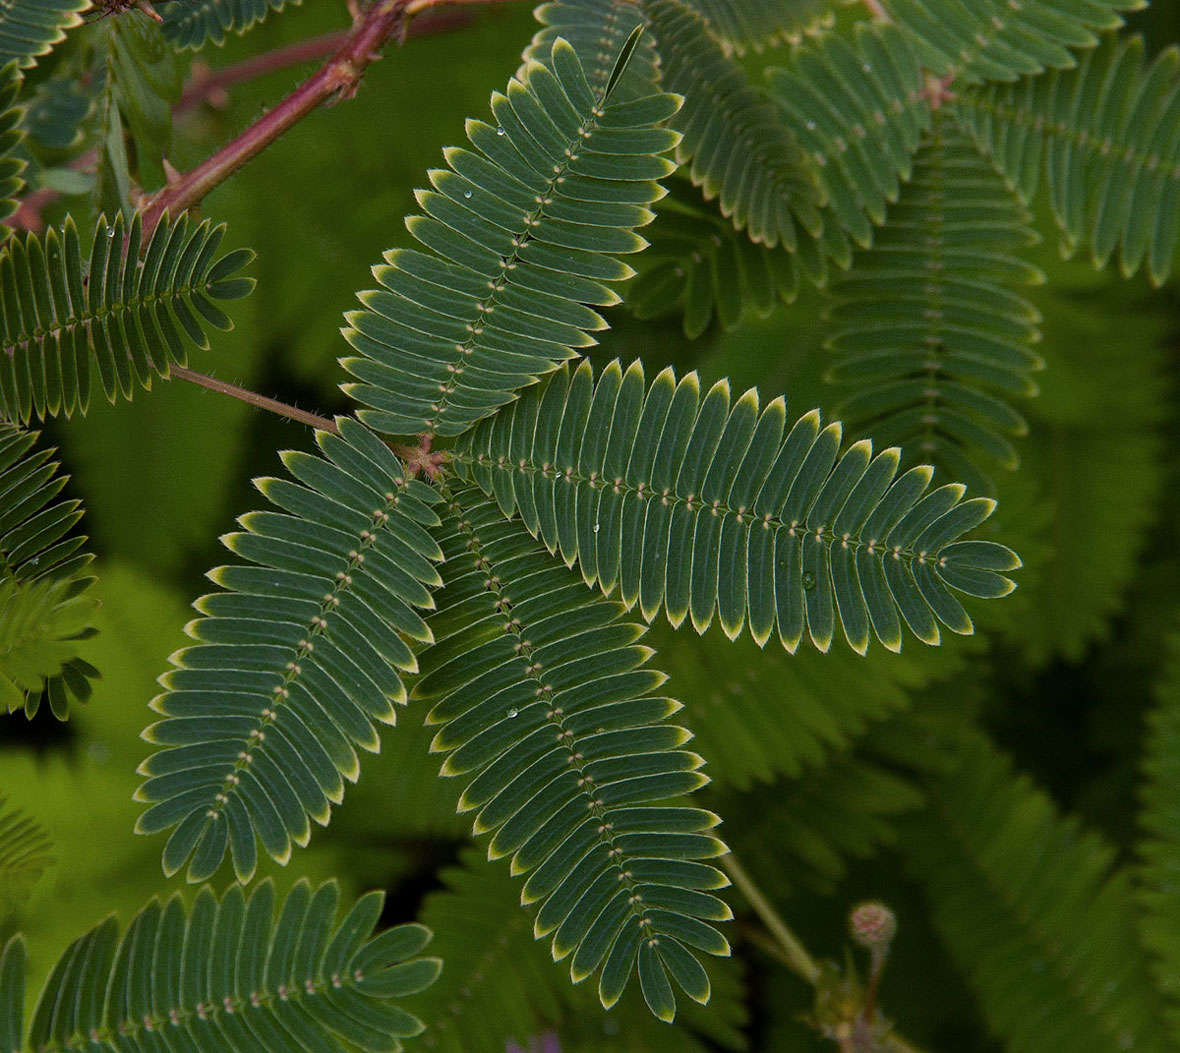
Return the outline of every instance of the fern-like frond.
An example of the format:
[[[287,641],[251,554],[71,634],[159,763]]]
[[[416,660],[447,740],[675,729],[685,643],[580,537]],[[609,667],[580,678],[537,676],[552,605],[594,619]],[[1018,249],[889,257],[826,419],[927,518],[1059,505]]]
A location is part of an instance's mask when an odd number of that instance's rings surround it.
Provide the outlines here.
[[[664,88],[684,95],[684,105],[672,124],[683,134],[675,155],[707,199],[718,198],[722,213],[756,242],[793,249],[800,242],[799,225],[812,239],[821,235],[820,192],[799,145],[768,102],[751,88],[741,67],[724,53],[704,17],[684,0],[643,0],[643,7],[660,56]]]
[[[1169,1003],[1168,1015],[1172,1036],[1180,1041],[1180,890],[1175,877],[1180,870],[1180,831],[1175,816],[1180,793],[1180,634],[1173,634],[1168,641],[1168,659],[1155,691],[1156,704],[1147,721],[1141,795],[1142,805],[1140,823],[1144,833],[1139,850],[1142,862],[1138,875],[1139,927],[1140,940],[1152,956],[1152,968],[1158,987]]]
[[[37,58],[48,53],[53,47],[64,39],[67,30],[81,23],[81,13],[91,6],[91,0],[8,0],[0,8],[0,66],[15,59],[22,68],[33,66]]]
[[[871,244],[874,226],[883,223],[888,204],[898,199],[900,181],[909,178],[913,154],[930,122],[930,106],[925,94],[921,61],[911,39],[895,26],[859,23],[849,40],[839,34],[828,34],[818,44],[802,48],[786,67],[766,71],[771,96],[786,124],[811,160],[825,200],[825,251],[846,266],[849,258],[846,235],[862,246]]]
[[[903,849],[914,876],[927,887],[935,923],[975,989],[990,1026],[1014,1053],[1072,1050],[1082,1053],[1108,1053],[1111,1049],[1167,1050],[1160,1005],[1136,937],[1135,905],[1127,871],[1114,869],[1114,851],[1074,819],[1061,817],[1052,803],[979,733],[965,743],[959,766],[927,784],[929,809],[904,825]]]
[[[560,38],[568,42],[577,54],[592,90],[599,93],[604,90],[613,73],[617,57],[636,29],[646,24],[638,0],[547,0],[537,7],[534,13],[541,26],[524,52],[525,63],[533,62],[548,63],[555,43]],[[639,40],[614,89],[614,98],[621,101],[657,94],[660,90],[659,61],[650,34],[645,33]]]
[[[416,610],[434,607],[430,590],[442,582],[432,562],[442,555],[427,529],[438,525],[435,490],[411,478],[388,447],[355,420],[340,419],[340,435],[316,432],[323,457],[288,450],[282,458],[295,480],[263,478],[255,484],[281,511],[259,511],[239,517],[244,531],[223,536],[227,548],[254,564],[217,567],[209,576],[226,590],[195,601],[202,616],[186,627],[198,643],[171,656],[176,667],[160,679],[166,690],[151,705],[167,718],[144,729],[143,738],[163,748],[143,761],[137,799],[152,803],[136,825],[141,834],[174,828],[163,852],[163,867],[169,876],[187,864],[190,882],[213,875],[229,849],[238,879],[248,881],[256,868],[256,838],[271,857],[286,862],[293,842],[305,846],[310,836],[309,818],[326,825],[332,805],[342,800],[345,779],[355,782],[360,768],[355,747],[376,752],[380,743],[374,724],[396,722],[394,704],[407,700],[400,672],[417,670],[417,662],[405,638],[428,642],[432,635]]]
[[[4,1048],[15,1051],[116,1048],[131,1051],[223,1050],[250,1053],[293,1049],[397,1051],[402,1040],[423,1032],[423,1022],[394,1003],[433,984],[442,966],[437,958],[413,958],[429,941],[431,932],[419,924],[403,925],[372,935],[384,905],[384,893],[373,892],[360,897],[337,924],[340,895],[334,880],[313,890],[306,879],[297,882],[280,905],[270,880],[262,882],[247,899],[241,888],[233,885],[219,900],[207,885],[198,892],[189,910],[178,893],[162,905],[154,899],[135,916],[121,937],[113,916],[73,942],[55,965],[39,997],[26,1038]],[[0,969],[23,974],[23,948],[19,942],[8,944]]]
[[[850,273],[833,284],[832,332],[826,344],[838,357],[829,374],[844,395],[838,411],[858,434],[869,434],[880,444],[900,444],[909,455],[934,465],[978,492],[991,492],[990,465],[1015,469],[1020,459],[1011,438],[1026,434],[1028,425],[1007,399],[1036,393],[1031,373],[1044,365],[1029,345],[1039,339],[1037,310],[1007,286],[1042,280],[1039,271],[1019,259],[1020,250],[1036,241],[1024,209],[967,138],[940,110],[914,161],[914,171],[872,249],[858,256]]]
[[[766,318],[778,303],[794,301],[798,287],[797,255],[752,242],[708,206],[685,180],[671,180],[670,195],[661,201],[655,223],[645,232],[650,244],[637,263],[638,274],[626,291],[625,302],[637,317],[648,319],[673,313],[681,315],[684,333],[692,340],[704,333],[715,317],[726,330],[735,327],[749,312]]]
[[[596,384],[588,361],[573,371],[566,369],[461,439],[455,463],[497,499],[506,515],[518,511],[528,530],[609,595],[616,587],[628,609],[637,603],[649,622],[662,606],[673,626],[688,617],[701,633],[717,618],[731,639],[749,622],[752,637],[763,645],[776,627],[783,646],[794,652],[806,632],[821,651],[830,647],[839,619],[850,646],[864,654],[872,632],[890,650],[901,649],[903,619],[916,637],[931,645],[940,639],[939,621],[956,633],[971,633],[973,624],[954,592],[988,598],[1006,595],[1015,585],[1002,573],[1020,567],[1019,557],[1001,544],[962,538],[992,514],[995,503],[983,498],[964,500],[965,487],[952,483],[927,492],[933,469],[919,466],[897,477],[901,451],[889,447],[874,458],[869,441],[857,442],[841,456],[842,426],[837,422],[822,428],[818,410],[807,413],[787,432],[785,399],[779,397],[762,409],[756,389],[749,390],[732,404],[728,381],[717,382],[703,398],[695,372],[677,382],[672,369],[663,370],[647,390],[640,361],[623,370],[613,361]]]
[[[1146,8],[1148,0],[1083,0],[1065,3],[1049,0],[881,0],[888,17],[918,41],[924,65],[940,77],[950,77],[960,82],[1010,81],[1024,75],[1036,75],[1048,68],[1070,68],[1077,62],[1072,49],[1086,49],[1097,43],[1099,32],[1123,26],[1122,13]]]
[[[28,717],[35,716],[44,695],[57,719],[66,720],[71,700],[87,701],[92,693],[89,681],[99,673],[77,654],[77,643],[94,633],[88,621],[96,602],[87,594],[95,579],[86,572],[93,557],[83,550],[87,538],[70,533],[83,515],[78,500],[54,501],[69,479],[58,473],[59,463],[51,460],[54,450],[33,450],[38,434],[0,421],[0,606],[0,712],[23,707]]]
[[[1082,55],[1076,68],[1012,83],[961,90],[954,109],[981,149],[1027,201],[1034,198],[1043,180],[1067,253],[1084,247],[1098,266],[1104,266],[1118,249],[1122,274],[1129,277],[1145,265],[1153,282],[1159,285],[1170,275],[1180,224],[1180,49],[1170,48],[1145,65],[1143,39],[1107,36],[1099,47]]]
[[[41,876],[55,861],[52,842],[43,826],[17,808],[7,809],[5,796],[0,793],[0,921],[26,899]],[[0,1042],[0,1051],[12,1048]],[[4,1027],[0,1024],[0,1035]]]
[[[804,38],[826,30],[834,24],[834,11],[830,0],[688,0],[711,25],[712,31],[727,52],[743,54],[748,50],[760,51],[765,47],[800,43]]]
[[[206,326],[227,330],[233,325],[214,301],[240,298],[252,291],[254,280],[234,276],[254,255],[243,249],[215,258],[224,228],[206,221],[194,226],[185,215],[174,223],[161,222],[145,241],[139,214],[128,228],[120,214],[112,224],[98,220],[87,260],[74,224],[68,218],[60,234],[52,228],[41,238],[33,234],[9,239],[0,255],[0,418],[19,421],[88,409],[94,365],[107,398],[131,397],[137,384],[147,388],[155,375],[167,377],[171,363],[185,364],[188,344],[207,348]]]
[[[505,1049],[528,1049],[537,1036],[554,1031],[560,1034],[562,1053],[664,1053],[705,1053],[710,1050],[746,1048],[739,1028],[744,1020],[743,992],[736,959],[721,959],[711,962],[712,997],[706,1008],[690,1002],[679,1010],[673,1027],[653,1018],[633,985],[607,1015],[590,985],[570,986],[553,966],[546,949],[534,941],[529,913],[520,909],[518,884],[504,868],[484,861],[478,848],[470,847],[460,855],[460,866],[441,871],[442,889],[427,896],[420,918],[435,934],[431,949],[447,963],[439,982],[406,1004],[409,1009],[431,1025],[420,1041],[423,1047],[448,1053],[505,1053]]]
[[[273,11],[282,10],[289,2],[293,7],[302,0],[171,0],[160,12],[164,19],[162,28],[166,37],[177,47],[199,49],[209,42],[221,47],[229,34],[242,34],[269,15]]]
[[[16,199],[25,185],[22,175],[26,168],[26,161],[16,154],[24,139],[25,107],[16,104],[23,82],[18,62],[12,61],[0,68],[0,222],[9,218],[16,210],[18,206]],[[4,227],[0,232],[0,241],[11,233],[10,228]]]
[[[669,806],[708,782],[700,755],[681,748],[692,735],[664,721],[682,706],[657,692],[667,677],[645,666],[653,650],[638,643],[646,627],[623,622],[621,605],[590,596],[582,584],[477,490],[448,493],[442,544],[444,585],[430,623],[437,642],[423,654],[413,697],[431,702],[427,723],[440,726],[430,749],[447,755],[441,774],[466,777],[459,809],[476,813],[474,833],[490,834],[489,859],[510,858],[513,875],[526,875],[521,902],[537,905],[534,936],[550,938],[554,961],[570,958],[570,978],[577,984],[600,970],[598,993],[606,1008],[617,1002],[636,966],[645,999],[656,1017],[672,1020],[676,1003],[668,975],[697,1002],[709,1001],[709,980],[690,948],[728,956],[728,943],[709,923],[729,919],[729,907],[707,892],[729,884],[720,872],[695,860],[722,855],[726,846],[710,833],[719,817],[698,808]]]
[[[407,226],[426,250],[393,250],[374,273],[383,288],[360,294],[366,310],[350,312],[344,335],[359,355],[341,362],[359,381],[344,388],[367,408],[358,415],[374,429],[387,433],[457,435],[511,400],[516,392],[595,342],[589,333],[606,327],[602,317],[585,304],[612,305],[620,298],[606,283],[625,280],[635,272],[614,255],[639,251],[647,243],[633,230],[654,218],[647,207],[664,193],[655,181],[670,173],[672,163],[660,156],[678,141],[675,132],[655,126],[676,112],[677,99],[665,94],[612,105],[610,80],[598,92],[590,87],[572,47],[558,39],[547,66],[533,61],[491,102],[496,125],[470,120],[466,130],[477,152],[453,147],[445,153],[450,168],[429,173],[434,189],[417,191],[424,214],[407,219]],[[625,66],[628,51],[625,45],[617,73]]]
[[[693,731],[695,748],[708,758],[710,775],[717,785],[744,791],[781,777],[802,778],[888,718],[908,709],[914,692],[956,671],[962,659],[949,649],[908,653],[898,656],[877,648],[864,657],[843,650],[825,655],[807,648],[792,656],[778,649],[759,650],[753,640],[730,641],[713,633],[702,639],[658,625],[653,628],[653,645],[671,676],[671,689],[691,706],[685,718]]]

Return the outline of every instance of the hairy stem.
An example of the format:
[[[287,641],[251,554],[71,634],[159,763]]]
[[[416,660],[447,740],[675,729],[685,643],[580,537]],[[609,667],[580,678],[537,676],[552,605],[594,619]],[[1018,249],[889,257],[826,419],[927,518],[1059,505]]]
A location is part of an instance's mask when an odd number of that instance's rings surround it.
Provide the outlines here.
[[[353,26],[345,35],[342,43],[321,68],[279,103],[196,168],[175,178],[163,189],[146,201],[144,211],[144,236],[150,234],[166,211],[176,214],[194,206],[216,187],[319,106],[331,100],[352,97],[368,65],[381,57],[382,50],[389,40],[405,29],[409,17],[439,4],[440,0],[377,0],[359,13]],[[490,3],[504,0],[450,0],[455,3]]]
[[[315,61],[323,61],[337,53],[346,43],[350,31],[343,30],[316,36],[259,54],[239,62],[212,69],[206,66],[194,64],[193,73],[173,111],[174,115],[185,114],[205,101],[218,108],[227,102],[226,93],[228,89],[292,67]],[[445,32],[469,25],[472,19],[463,11],[442,11],[416,20],[406,30],[407,38]]]
[[[338,428],[333,421],[319,415],[306,411],[239,386],[189,369],[183,366],[173,365],[170,370],[171,376],[266,410],[288,419],[302,423],[326,432],[338,433]]]
[[[731,851],[718,861],[782,949],[786,964],[804,980],[814,986],[819,979],[820,969],[803,945],[792,932]]]

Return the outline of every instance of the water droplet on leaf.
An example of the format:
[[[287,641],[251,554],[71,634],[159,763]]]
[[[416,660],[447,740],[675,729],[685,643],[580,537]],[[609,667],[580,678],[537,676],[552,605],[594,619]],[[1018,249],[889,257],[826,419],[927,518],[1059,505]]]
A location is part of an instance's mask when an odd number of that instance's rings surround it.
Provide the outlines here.
[[[519,711],[515,708],[511,708],[507,710],[507,717],[510,719],[517,717]]]
[[[816,580],[814,575],[810,572],[805,572],[802,576],[802,582],[804,589],[810,591],[814,589],[816,585]]]
[[[107,228],[106,233],[106,238],[113,238],[115,233],[114,228]]]
[[[469,200],[472,196],[472,191],[468,190],[464,192],[464,197]]]
[[[496,134],[499,136],[503,136],[505,133],[503,128],[497,128]]]
[[[807,128],[810,130],[815,130],[817,124],[813,121],[809,120],[807,123]]]

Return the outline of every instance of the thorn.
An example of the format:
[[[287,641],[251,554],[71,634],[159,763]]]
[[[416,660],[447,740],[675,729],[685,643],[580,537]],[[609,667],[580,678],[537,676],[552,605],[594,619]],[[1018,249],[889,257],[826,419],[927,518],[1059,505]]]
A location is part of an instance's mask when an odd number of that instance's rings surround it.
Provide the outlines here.
[[[166,157],[162,157],[162,165],[165,175],[167,186],[174,186],[180,182],[182,177],[180,172],[176,169]]]
[[[155,9],[151,0],[135,0],[135,7],[147,16],[158,23],[163,23],[163,18]]]

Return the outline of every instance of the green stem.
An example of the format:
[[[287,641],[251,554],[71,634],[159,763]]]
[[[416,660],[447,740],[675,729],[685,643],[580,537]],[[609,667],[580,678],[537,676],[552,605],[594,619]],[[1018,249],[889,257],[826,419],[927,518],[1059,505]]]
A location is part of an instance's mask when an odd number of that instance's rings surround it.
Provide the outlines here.
[[[731,851],[720,859],[721,865],[782,949],[787,965],[813,987],[819,979],[820,969],[803,945],[787,926],[773,906],[757,886]]]

